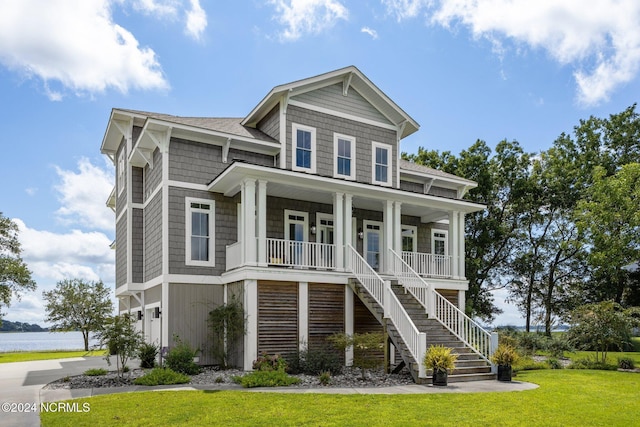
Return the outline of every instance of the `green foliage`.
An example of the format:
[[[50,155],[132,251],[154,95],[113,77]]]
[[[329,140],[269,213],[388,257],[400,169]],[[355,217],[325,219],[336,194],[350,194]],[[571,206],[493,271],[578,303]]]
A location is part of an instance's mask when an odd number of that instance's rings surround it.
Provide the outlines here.
[[[289,372],[296,373],[302,373],[310,375],[318,375],[325,371],[335,375],[339,374],[343,368],[343,363],[336,351],[325,347],[310,349],[307,347],[297,354],[288,358]]]
[[[633,359],[624,357],[622,358],[618,358],[618,368],[622,369],[626,369],[630,370],[635,368],[635,363]]]
[[[287,361],[279,354],[271,355],[264,353],[255,360],[252,365],[252,369],[259,371],[286,371],[288,367]]]
[[[499,344],[498,346],[490,358],[493,363],[498,365],[511,366],[516,363],[519,357],[515,348],[509,345],[503,344]]]
[[[234,380],[245,388],[262,387],[274,387],[289,386],[294,384],[298,384],[300,380],[287,374],[282,370],[263,370],[261,371],[255,371],[244,375],[240,377],[235,377]]]
[[[606,361],[600,360],[597,358],[581,358],[573,361],[568,367],[570,369],[579,369],[602,370],[616,370],[617,368],[615,365],[607,364]]]
[[[331,382],[331,372],[327,371],[324,371],[320,373],[318,378],[321,384],[326,386],[330,384]]]
[[[155,367],[159,348],[155,344],[143,342],[138,349],[138,357],[140,360],[140,367],[144,369],[150,369]]]
[[[189,344],[184,342],[178,337],[174,335],[174,341],[177,344],[172,348],[171,348],[165,358],[165,363],[167,367],[177,372],[189,375],[196,375],[200,370],[199,366],[192,360],[198,354],[199,350],[194,350]]]
[[[6,217],[0,211],[0,307],[10,305],[12,296],[16,297],[19,300],[23,292],[36,290],[36,284],[31,277],[31,272],[27,267],[21,257],[21,246],[18,237],[18,225],[10,219]],[[1,319],[3,314],[0,311],[0,324],[2,323]]]
[[[246,333],[246,320],[243,307],[240,301],[233,295],[228,303],[220,306],[209,312],[208,321],[213,344],[212,348],[214,356],[220,363],[222,368],[229,367],[232,359],[237,350],[238,344],[240,340]]]
[[[90,369],[84,372],[84,375],[89,376],[102,376],[107,374],[109,372],[105,369],[101,368],[97,368],[93,369]]]
[[[42,360],[50,360],[68,358],[94,356],[104,356],[106,352],[104,351],[91,351],[87,352],[83,351],[37,351],[33,352],[12,352],[0,353],[0,363],[8,363],[29,361]]]
[[[55,289],[43,292],[43,298],[46,302],[45,309],[47,313],[45,321],[53,323],[51,331],[73,331],[78,330],[82,332],[84,341],[84,350],[88,350],[90,332],[98,332],[103,329],[106,321],[112,315],[113,307],[110,296],[112,291],[101,282],[89,282],[79,279],[65,279],[57,283]]]
[[[176,372],[168,368],[156,368],[143,376],[135,379],[134,384],[138,385],[151,386],[160,385],[181,384],[188,383],[190,380],[189,376]]]
[[[364,381],[366,369],[374,369],[379,367],[383,364],[383,360],[379,357],[380,353],[383,349],[384,341],[384,337],[382,333],[368,332],[370,333],[356,333],[352,335],[341,333],[330,336],[328,340],[334,347],[340,351],[344,351],[348,348],[352,347],[354,357],[353,366],[361,369],[362,377]]]
[[[423,363],[427,369],[431,369],[435,372],[437,371],[441,372],[443,371],[448,372],[454,370],[458,355],[453,353],[451,348],[440,345],[435,346],[431,345],[427,350],[424,357]]]
[[[538,370],[549,369],[549,365],[542,361],[535,361],[532,357],[528,356],[522,356],[518,360],[512,367],[513,372],[527,371],[532,370]]]
[[[563,369],[563,365],[561,363],[557,358],[551,357],[546,360],[546,362],[550,369]]]
[[[611,349],[623,350],[625,345],[631,345],[631,329],[639,323],[635,318],[618,304],[611,301],[603,301],[605,302],[584,305],[571,312],[570,318],[571,328],[567,333],[569,341],[578,348],[596,351],[596,362],[606,363],[607,352]]]
[[[136,356],[139,347],[143,340],[141,332],[135,330],[135,322],[133,318],[130,314],[123,314],[106,320],[104,327],[98,334],[97,337],[101,346],[105,346],[109,350],[105,358],[110,366],[110,354],[116,355],[116,366],[120,376],[124,373],[127,361],[131,358]]]

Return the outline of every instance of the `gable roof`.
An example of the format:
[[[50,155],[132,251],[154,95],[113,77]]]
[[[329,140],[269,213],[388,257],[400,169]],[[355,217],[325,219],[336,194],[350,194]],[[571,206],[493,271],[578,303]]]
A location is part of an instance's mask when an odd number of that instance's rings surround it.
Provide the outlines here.
[[[448,173],[435,169],[409,161],[404,159],[400,159],[399,164],[401,172],[415,173],[417,175],[430,175],[434,177],[442,178],[448,180],[457,182],[468,185],[477,186],[477,182],[463,178],[453,174]]]
[[[358,69],[354,65],[337,70],[274,87],[250,113],[243,120],[241,124],[246,126],[253,127],[281,101],[287,102],[291,96],[339,83],[343,83],[343,90],[345,94],[352,88],[354,89],[392,123],[402,129],[401,139],[419,130],[419,124],[403,110],[373,83]]]

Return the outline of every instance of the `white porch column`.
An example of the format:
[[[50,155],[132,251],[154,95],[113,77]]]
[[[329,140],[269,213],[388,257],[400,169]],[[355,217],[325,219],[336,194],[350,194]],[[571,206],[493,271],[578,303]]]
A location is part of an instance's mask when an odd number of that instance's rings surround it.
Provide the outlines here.
[[[459,290],[458,293],[458,307],[461,311],[465,312],[466,306],[466,292],[463,290]]]
[[[346,247],[347,244],[351,244],[352,240],[352,232],[353,234],[352,225],[352,194],[345,194],[343,219],[344,223],[344,233],[343,245]],[[345,248],[344,259],[344,266],[348,269],[350,268],[349,261],[349,254]]]
[[[393,248],[394,236],[393,203],[391,200],[386,200],[384,207],[383,217],[384,239],[380,247],[381,265],[383,267],[383,271],[387,273],[391,272],[392,268],[391,263],[391,257],[388,256],[388,248]]]
[[[257,280],[246,280],[244,283],[244,299],[243,303],[247,320],[247,329],[244,338],[244,364],[243,368],[246,372],[252,370],[253,361],[257,359],[258,353],[257,345],[258,341],[258,304],[257,306],[258,295]]]
[[[258,195],[257,210],[257,222],[258,244],[257,250],[258,258],[258,266],[267,266],[266,259],[266,234],[267,218],[266,220],[267,212],[267,180],[258,180],[258,190],[257,197]]]
[[[466,278],[465,265],[465,216],[464,212],[459,212],[458,227],[459,225],[458,239],[459,237],[458,253],[459,253],[458,257],[459,261],[458,274],[461,278]]]
[[[395,201],[394,204],[394,225],[393,250],[400,256],[402,256],[402,237],[401,214],[401,207],[402,203]]]
[[[298,339],[300,351],[304,350],[309,344],[308,336],[309,318],[309,299],[308,282],[299,282],[299,294],[298,299],[299,303],[298,316],[299,316],[298,323],[299,336]]]
[[[345,285],[345,305],[344,314],[345,334],[349,335],[353,335],[354,331],[354,293],[348,285]],[[350,349],[345,350],[345,362],[346,366],[352,366],[354,354],[353,353],[353,347],[348,348]]]
[[[459,232],[458,221],[458,211],[451,211],[448,216],[449,220],[449,230],[448,234],[449,246],[449,254],[451,257],[451,274],[453,278],[459,278],[459,262],[458,258],[459,252],[458,248],[459,244],[459,240],[458,236]]]
[[[242,183],[242,192],[241,197],[244,214],[243,216],[244,222],[244,237],[243,248],[245,264],[248,265],[256,265],[256,223],[255,219],[256,197],[256,183],[255,179],[245,178]]]
[[[345,246],[343,229],[344,223],[344,216],[343,199],[344,193],[338,193],[340,192],[334,194],[333,206],[334,226],[335,261],[337,270],[341,271],[344,270],[344,244]]]

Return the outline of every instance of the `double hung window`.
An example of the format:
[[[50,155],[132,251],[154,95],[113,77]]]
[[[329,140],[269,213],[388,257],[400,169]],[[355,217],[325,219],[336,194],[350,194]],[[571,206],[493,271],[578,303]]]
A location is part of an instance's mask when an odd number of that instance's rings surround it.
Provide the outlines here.
[[[200,266],[214,266],[214,232],[215,228],[214,215],[214,200],[207,200],[187,198],[186,203],[186,264]]]

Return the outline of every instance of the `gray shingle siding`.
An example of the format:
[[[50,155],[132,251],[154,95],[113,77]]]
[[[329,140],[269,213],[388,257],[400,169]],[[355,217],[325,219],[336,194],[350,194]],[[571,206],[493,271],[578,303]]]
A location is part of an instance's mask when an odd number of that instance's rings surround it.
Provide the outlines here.
[[[400,188],[405,191],[407,191],[424,194],[424,184],[401,180],[400,183]]]
[[[144,263],[144,214],[142,209],[132,209],[132,281],[136,283],[141,283],[144,279],[143,275]]]
[[[127,279],[127,216],[124,214],[116,224],[116,288],[126,283]]]
[[[353,87],[349,88],[348,96],[343,96],[343,84],[339,83],[333,85],[324,87],[320,89],[294,96],[292,99],[316,106],[329,109],[383,123],[390,124],[388,120],[357,92]]]
[[[144,281],[147,281],[162,274],[162,260],[163,256],[162,249],[162,192],[158,192],[154,198],[149,201],[144,211],[144,232],[145,236],[144,241]]]
[[[122,138],[120,145],[117,150],[115,159],[116,163],[115,165],[116,173],[116,216],[119,215],[123,208],[126,206],[127,196],[126,179],[127,181],[126,153],[125,156],[125,160],[124,187],[121,193],[119,191],[119,187],[120,183],[118,182],[119,176],[119,166],[118,162],[120,154],[123,150],[126,150],[126,145],[125,140],[126,139]]]
[[[144,200],[146,201],[149,196],[161,185],[162,179],[163,164],[162,159],[162,154],[159,149],[156,148],[153,153],[153,163],[154,167],[152,168],[148,165],[145,166],[144,173]]]
[[[357,182],[372,183],[372,142],[386,143],[392,147],[391,159],[393,168],[389,171],[392,177],[392,185],[396,183],[396,160],[397,153],[396,132],[388,129],[373,126],[354,121],[293,106],[289,106],[287,112],[287,147],[286,151],[287,169],[292,169],[292,124],[294,123],[312,127],[316,129],[316,174],[333,177],[334,163],[334,133],[342,134],[356,138],[356,178]]]
[[[280,131],[279,126],[279,103],[259,122],[256,127],[266,134],[270,136],[276,140],[279,140],[279,135]]]
[[[450,189],[432,186],[429,191],[428,194],[438,196],[450,198],[457,198],[457,191],[453,189]]]
[[[131,172],[132,176],[132,203],[143,203],[143,168],[133,167],[132,168]]]

